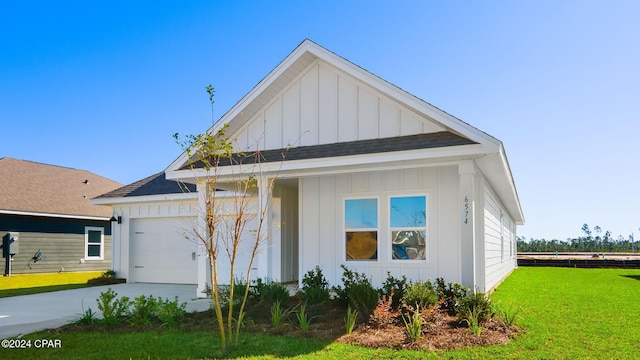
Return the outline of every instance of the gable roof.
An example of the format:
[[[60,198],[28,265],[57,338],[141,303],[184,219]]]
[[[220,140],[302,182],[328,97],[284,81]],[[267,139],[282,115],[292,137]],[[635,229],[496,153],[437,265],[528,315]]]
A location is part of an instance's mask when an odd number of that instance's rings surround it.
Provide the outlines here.
[[[192,193],[196,192],[196,185],[193,184],[183,183],[173,180],[167,180],[164,172],[160,172],[143,179],[101,195],[94,199],[94,203],[105,203],[109,202],[109,199],[118,198],[124,198],[144,196],[165,195],[173,194]]]
[[[40,216],[108,219],[111,215],[111,209],[91,204],[92,198],[121,186],[119,183],[88,171],[10,158],[0,158],[0,213],[18,214]]]
[[[352,168],[365,164],[372,164],[382,161],[392,162],[400,160],[423,158],[436,161],[476,159],[479,167],[492,185],[517,224],[525,223],[521,206],[509,164],[501,141],[369,72],[332,52],[307,39],[306,39],[212,126],[207,132],[214,134],[227,125],[226,134],[234,134],[241,129],[294,81],[300,77],[315,62],[325,63],[368,87],[377,91],[392,101],[406,108],[432,123],[437,132],[453,135],[469,141],[461,146],[423,146],[406,157],[408,149],[397,149],[382,153],[369,152],[352,156],[341,156],[330,150],[321,158],[311,157],[312,153],[318,154],[322,150],[337,148],[344,149],[357,142],[343,143],[321,144],[287,149],[287,160],[292,152],[297,152],[306,162],[287,161],[291,166],[284,164],[282,168],[274,168],[281,174],[288,170],[316,170],[334,168],[338,164],[344,168]],[[187,173],[190,161],[188,153],[184,152],[165,171],[170,179],[190,178],[194,175]],[[263,148],[261,152],[281,154],[280,145],[273,148]],[[395,135],[392,139],[399,139],[403,137]],[[319,161],[308,161],[314,159]]]

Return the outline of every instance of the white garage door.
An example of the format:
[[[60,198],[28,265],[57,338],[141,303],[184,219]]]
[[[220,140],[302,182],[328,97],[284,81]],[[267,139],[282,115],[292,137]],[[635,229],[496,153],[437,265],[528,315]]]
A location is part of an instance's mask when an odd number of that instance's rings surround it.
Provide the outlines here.
[[[184,237],[185,229],[193,219],[159,218],[152,219],[132,219],[131,224],[131,268],[134,282],[164,283],[197,284],[197,264],[196,260],[197,246],[195,242]]]

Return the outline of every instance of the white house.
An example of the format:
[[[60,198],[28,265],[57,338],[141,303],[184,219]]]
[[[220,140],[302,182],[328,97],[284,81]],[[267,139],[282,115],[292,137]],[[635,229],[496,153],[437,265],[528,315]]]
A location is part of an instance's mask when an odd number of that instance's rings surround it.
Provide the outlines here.
[[[459,282],[483,292],[490,291],[516,267],[516,226],[525,222],[503,145],[499,140],[406,92],[309,40],[305,40],[216,123],[209,131],[213,133],[225,125],[237,151],[262,151],[262,160],[259,165],[226,166],[222,170],[222,179],[239,173],[256,177],[259,185],[253,208],[273,199],[269,214],[270,244],[258,255],[253,275],[281,281],[300,281],[307,271],[319,265],[330,283],[339,284],[342,273],[340,265],[368,274],[375,285],[381,285],[389,272],[396,277],[404,275],[413,280],[443,278],[449,282]],[[114,224],[114,270],[132,282],[169,282],[196,283],[202,291],[207,277],[207,261],[197,244],[185,239],[184,229],[196,224],[203,201],[194,191],[183,192],[173,183],[173,190],[154,191],[152,186],[136,195],[131,186],[95,199],[93,203],[113,206],[114,214],[122,217],[122,224]],[[175,181],[195,184],[203,169],[190,169],[186,152],[154,178],[157,183],[170,184]],[[269,195],[262,186],[272,179],[277,179],[274,192]]]

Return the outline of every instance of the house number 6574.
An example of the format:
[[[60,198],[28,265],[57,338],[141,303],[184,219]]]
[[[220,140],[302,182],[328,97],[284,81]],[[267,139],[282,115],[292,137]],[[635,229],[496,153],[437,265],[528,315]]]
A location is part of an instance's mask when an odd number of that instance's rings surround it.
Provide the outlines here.
[[[465,196],[464,201],[464,224],[468,224],[469,206],[469,200],[468,196]]]

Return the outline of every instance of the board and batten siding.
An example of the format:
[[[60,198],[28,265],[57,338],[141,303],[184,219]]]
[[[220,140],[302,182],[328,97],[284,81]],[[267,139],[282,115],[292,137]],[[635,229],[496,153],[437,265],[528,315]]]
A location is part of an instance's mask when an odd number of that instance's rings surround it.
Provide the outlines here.
[[[418,114],[409,108],[327,63],[317,60],[309,65],[299,76],[295,78],[241,128],[230,137],[236,139],[236,149],[255,150],[257,145],[261,150],[352,141],[436,132],[445,130],[440,125],[426,117]]]
[[[443,167],[421,168],[312,177],[300,179],[300,275],[319,265],[330,284],[340,284],[342,273],[341,265],[366,274],[370,277],[374,286],[380,286],[387,277],[387,272],[396,277],[406,276],[411,280],[444,278],[451,282],[460,282],[460,253],[459,226],[457,222],[458,179],[456,166]],[[383,202],[379,202],[378,260],[374,261],[346,261],[344,226],[344,198],[377,197],[387,199],[391,196],[416,195],[427,194],[427,261],[414,261],[391,260],[391,243],[388,220],[388,210]]]
[[[491,290],[505,278],[515,268],[515,253],[513,250],[515,234],[513,230],[514,226],[514,222],[495,195],[488,184],[485,184],[484,191],[484,233],[485,255],[485,291]]]

